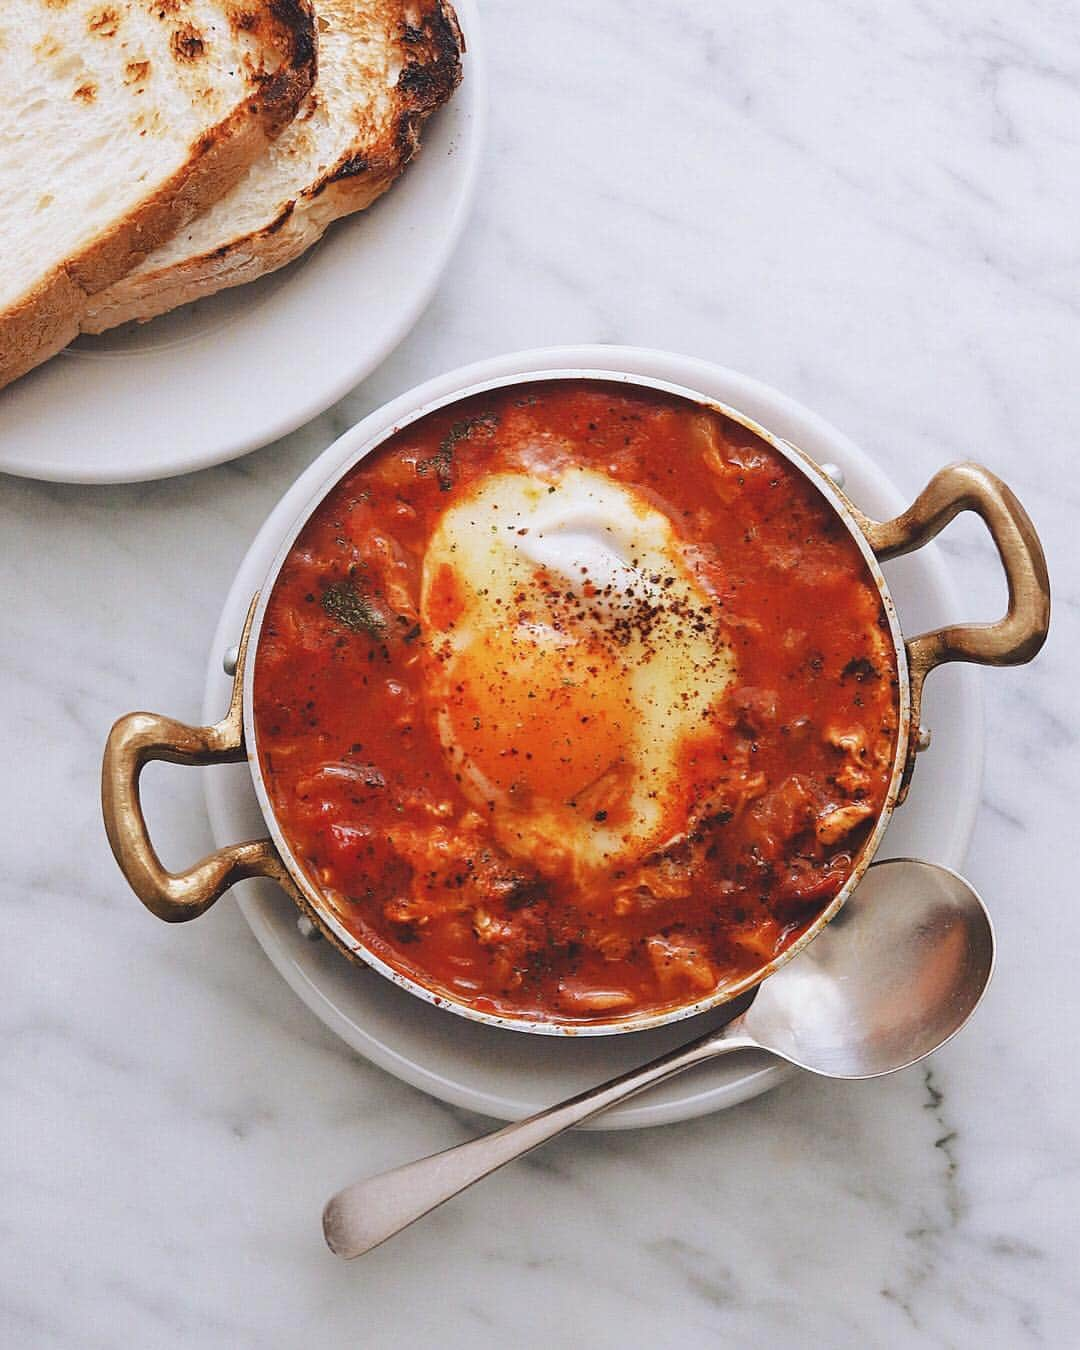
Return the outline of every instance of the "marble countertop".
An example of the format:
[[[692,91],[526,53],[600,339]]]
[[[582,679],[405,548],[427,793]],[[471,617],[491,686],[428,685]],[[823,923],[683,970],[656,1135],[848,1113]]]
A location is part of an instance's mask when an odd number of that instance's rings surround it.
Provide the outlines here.
[[[287,440],[224,468],[157,484],[94,490],[1,479],[4,911],[12,938],[3,998],[0,1342],[10,1347],[589,1346],[1068,1347],[1080,1344],[1080,1109],[1075,885],[1067,869],[1077,765],[1073,661],[1080,655],[1076,417],[1080,335],[1080,19],[1057,0],[926,0],[910,5],[772,0],[723,6],[674,0],[489,0],[484,12],[491,90],[490,139],[473,221],[429,310],[394,355],[341,404]],[[731,1112],[651,1131],[569,1136],[485,1184],[356,1265],[341,1265],[321,1246],[320,1204],[344,1180],[462,1140],[486,1124],[421,1095],[347,1051],[285,987],[229,901],[187,928],[154,923],[128,894],[103,841],[97,798],[100,748],[113,718],[139,705],[197,721],[208,647],[228,584],[260,521],[295,475],[346,426],[428,375],[501,350],[579,340],[633,343],[688,352],[746,371],[794,395],[854,437],[912,494],[943,461],[971,455],[997,469],[1029,507],[1047,547],[1057,604],[1050,643],[1032,668],[986,674],[988,741],[985,792],[967,871],[991,904],[1001,944],[997,979],[970,1028],[925,1066],[863,1086],[797,1079]],[[167,862],[178,866],[210,845],[197,775],[149,771],[149,810]],[[1004,591],[988,540],[971,521],[954,524],[942,544],[972,617],[994,618]]]

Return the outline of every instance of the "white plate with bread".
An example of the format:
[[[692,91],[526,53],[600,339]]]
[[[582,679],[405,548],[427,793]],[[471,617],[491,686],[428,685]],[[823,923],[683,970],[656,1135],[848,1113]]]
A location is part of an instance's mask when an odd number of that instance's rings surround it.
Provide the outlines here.
[[[9,183],[0,278],[0,471],[56,481],[109,483],[165,477],[224,462],[294,430],[349,391],[389,353],[418,318],[454,248],[469,209],[480,150],[483,92],[473,0],[349,0],[191,0],[159,7],[136,0],[6,0],[0,19],[0,70],[20,95],[0,124],[0,171]]]

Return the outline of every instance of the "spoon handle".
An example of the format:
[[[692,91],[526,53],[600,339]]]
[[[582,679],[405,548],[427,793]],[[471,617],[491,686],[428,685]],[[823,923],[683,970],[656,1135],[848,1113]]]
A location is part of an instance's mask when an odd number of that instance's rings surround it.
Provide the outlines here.
[[[731,1050],[756,1047],[757,1042],[741,1031],[741,1016],[719,1030],[715,1030],[648,1063],[519,1122],[512,1123],[492,1133],[356,1183],[337,1193],[323,1210],[323,1233],[332,1252],[346,1260],[367,1252],[475,1182],[558,1135],[642,1091],[704,1061]]]

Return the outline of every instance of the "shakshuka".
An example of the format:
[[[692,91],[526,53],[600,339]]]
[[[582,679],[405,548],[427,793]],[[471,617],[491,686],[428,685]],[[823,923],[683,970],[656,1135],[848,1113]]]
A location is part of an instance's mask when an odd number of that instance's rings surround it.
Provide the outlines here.
[[[281,569],[264,619],[255,668],[255,721],[262,773],[279,823],[300,863],[366,949],[437,996],[509,1018],[608,1021],[693,1003],[768,963],[806,928],[843,886],[887,796],[897,733],[897,671],[889,627],[873,576],[837,514],[805,476],[743,425],[677,396],[603,382],[570,380],[512,387],[457,403],[401,429],[339,482],[308,520]]]

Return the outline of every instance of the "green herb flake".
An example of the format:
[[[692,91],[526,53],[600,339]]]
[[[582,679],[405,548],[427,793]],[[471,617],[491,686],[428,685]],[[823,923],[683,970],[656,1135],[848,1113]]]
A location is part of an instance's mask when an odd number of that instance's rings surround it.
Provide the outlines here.
[[[328,586],[322,595],[322,606],[331,619],[355,632],[364,632],[375,638],[382,637],[386,627],[386,619],[374,605],[349,582],[337,582]]]
[[[450,491],[454,485],[453,468],[455,449],[458,443],[471,437],[475,431],[482,428],[491,433],[498,425],[499,419],[496,413],[488,411],[454,423],[433,456],[417,463],[417,470],[422,476],[435,472],[441,491]]]

